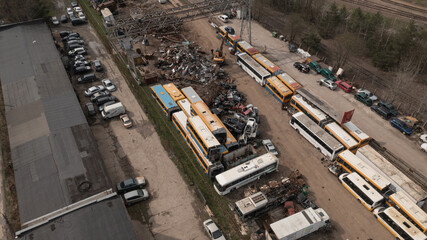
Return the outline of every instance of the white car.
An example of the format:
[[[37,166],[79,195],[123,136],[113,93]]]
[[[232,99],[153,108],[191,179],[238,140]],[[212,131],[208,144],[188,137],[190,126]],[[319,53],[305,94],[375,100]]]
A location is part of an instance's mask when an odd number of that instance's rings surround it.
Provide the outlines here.
[[[149,198],[149,194],[147,190],[145,189],[138,189],[125,193],[123,196],[123,198],[126,206],[129,206],[138,202],[143,201]]]
[[[103,79],[102,82],[103,86],[109,91],[116,91],[116,86],[108,79]]]
[[[66,10],[68,15],[70,15],[70,16],[74,14],[72,9],[71,8],[67,8],[67,10]]]
[[[423,143],[427,143],[427,134],[422,134],[420,137],[420,139]]]
[[[86,16],[81,12],[78,12],[78,17],[83,20],[86,20]]]
[[[374,102],[378,100],[378,97],[376,96],[368,90],[364,89],[359,89],[358,92],[362,92],[364,93],[368,96],[369,96],[370,99]]]
[[[59,25],[59,22],[56,16],[53,16],[52,19],[53,26],[54,25],[56,26]]]
[[[278,153],[275,147],[272,143],[272,141],[270,139],[266,139],[262,141],[262,143],[268,152],[270,152],[274,154],[274,155],[278,155]]]
[[[319,85],[323,86],[323,85],[327,87],[331,90],[335,90],[337,88],[337,84],[335,84],[333,80],[327,79],[325,78],[321,78],[323,79],[318,80]]]
[[[427,152],[427,143],[422,143],[424,144],[420,144],[422,145],[420,147],[422,151]]]
[[[226,240],[222,233],[215,223],[210,219],[209,219],[205,221],[204,220],[203,225],[208,234],[210,238],[210,239],[217,240]]]
[[[228,16],[224,15],[219,15],[218,18],[219,20],[225,23],[227,23],[229,20]]]
[[[82,12],[82,9],[79,7],[74,7],[74,11],[77,13]]]
[[[105,90],[104,86],[100,85],[98,86],[93,86],[89,88],[84,92],[86,97],[89,97],[98,92]]]

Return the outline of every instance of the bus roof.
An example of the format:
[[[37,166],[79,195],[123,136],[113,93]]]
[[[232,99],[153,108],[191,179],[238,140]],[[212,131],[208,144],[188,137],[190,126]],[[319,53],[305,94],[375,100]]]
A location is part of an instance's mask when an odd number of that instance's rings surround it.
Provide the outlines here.
[[[338,154],[339,158],[340,157],[353,167],[357,172],[367,179],[373,184],[381,191],[386,188],[391,184],[383,175],[376,171],[362,160],[350,151],[346,150]]]
[[[362,141],[366,139],[367,139],[371,138],[359,128],[353,123],[350,121],[345,123],[344,122],[343,126],[346,130],[350,132],[360,141]]]
[[[177,107],[177,105],[163,87],[164,86],[158,85],[152,86],[151,89],[156,93],[158,97],[168,109],[173,107]]]
[[[178,88],[172,83],[168,83],[163,85],[164,88],[175,102],[177,101],[185,98],[184,96]]]
[[[187,120],[187,116],[183,111],[179,111],[174,113],[173,114],[173,118],[175,118],[181,126],[183,129],[183,130],[187,132],[188,135],[188,132],[186,128]]]
[[[226,131],[227,137],[226,143],[225,144],[226,146],[232,143],[234,143],[238,144],[236,139],[234,137],[225,126],[216,114],[213,114],[212,117],[223,126]]]
[[[256,171],[260,168],[266,167],[267,166],[273,163],[277,163],[278,162],[278,158],[271,153],[270,152],[263,155],[230,169],[216,176],[215,178],[218,183],[223,186],[230,182],[232,182],[250,174]]]
[[[191,123],[191,124],[196,131],[199,136],[204,142],[208,148],[218,146],[221,144],[218,141],[211,132],[200,117],[198,116],[193,116],[188,118],[188,122]]]
[[[270,72],[273,73],[279,70],[280,70],[280,68],[272,62],[266,58],[266,57],[259,53],[252,56],[252,57],[262,65]]]
[[[246,53],[242,53],[238,54],[238,56],[254,69],[257,72],[261,75],[261,77],[265,78],[271,75],[267,70],[250,56]]]
[[[300,88],[296,90],[296,94],[297,93],[303,96],[306,100],[307,101],[326,114],[337,122],[341,122],[342,118],[342,115],[338,114],[335,109],[329,106],[328,104],[321,100],[310,92],[310,91],[305,88]]]
[[[273,76],[269,78],[266,80],[273,84],[276,88],[277,89],[284,95],[282,96],[286,96],[293,93],[292,92],[292,91],[277,78],[278,77]]]
[[[194,103],[196,102],[203,101],[193,88],[190,86],[188,87],[182,88],[181,90],[189,101],[191,102],[189,103]]]
[[[370,198],[371,198],[373,202],[377,202],[383,200],[383,196],[377,191],[373,188],[357,173],[351,173],[346,176],[346,178],[347,178],[363,192]]]
[[[417,228],[404,216],[396,209],[393,207],[388,207],[382,212],[384,213],[394,222],[401,228],[404,229],[407,234],[411,236],[414,240],[425,240],[426,236]]]
[[[385,158],[381,154],[375,151],[371,146],[367,145],[358,149],[356,154],[362,159],[366,161],[368,164],[372,164],[379,169],[395,183],[411,197],[413,198],[416,203],[424,201],[427,197],[427,192],[423,188],[408,177]]]
[[[191,103],[187,100],[189,99],[184,98],[184,99],[177,101],[177,103],[182,110],[187,116],[187,117],[191,116]]]
[[[251,55],[253,55],[259,53],[257,49],[252,46],[252,45],[247,42],[243,40],[241,42],[240,40],[237,44],[241,46],[241,48],[245,49],[245,51]]]
[[[307,111],[320,122],[327,120],[328,120],[328,115],[322,112],[321,110],[314,106],[301,95],[299,94],[295,94],[297,95],[292,96],[292,100],[293,99],[305,108],[306,110]]]
[[[197,102],[192,104],[191,103],[191,107],[203,121],[209,129],[213,132],[221,130],[221,132],[225,132],[225,127],[219,119],[220,118],[215,118],[213,113],[210,111],[208,106],[203,102]]]
[[[354,139],[353,139],[351,135],[348,134],[345,130],[340,127],[340,125],[334,122],[333,122],[326,125],[325,128],[329,130],[333,135],[336,138],[348,148],[350,148],[354,147],[358,145],[358,142]]]
[[[295,114],[292,117],[296,118],[305,126],[323,141],[331,148],[335,151],[336,151],[343,148],[343,145],[330,135],[323,129],[314,122],[307,116],[303,113],[299,112]]]
[[[388,197],[401,209],[420,226],[423,230],[424,232],[427,228],[427,213],[425,212],[417,205],[412,201],[409,198],[406,194],[400,191],[399,191],[389,196],[391,197]]]
[[[301,88],[302,86],[297,82],[289,75],[288,74],[283,72],[277,75],[276,76],[287,85],[291,87],[292,88],[291,90],[295,92],[295,90]]]

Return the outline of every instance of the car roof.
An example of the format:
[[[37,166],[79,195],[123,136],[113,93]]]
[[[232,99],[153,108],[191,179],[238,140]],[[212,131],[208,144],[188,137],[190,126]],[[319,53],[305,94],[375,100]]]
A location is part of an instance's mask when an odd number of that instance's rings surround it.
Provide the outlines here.
[[[126,199],[136,196],[137,196],[141,195],[138,193],[140,192],[142,193],[141,189],[136,189],[138,190],[135,190],[125,193],[124,196]]]
[[[339,81],[341,80],[335,82],[338,84],[340,84],[344,86],[351,87],[351,85],[343,81]]]

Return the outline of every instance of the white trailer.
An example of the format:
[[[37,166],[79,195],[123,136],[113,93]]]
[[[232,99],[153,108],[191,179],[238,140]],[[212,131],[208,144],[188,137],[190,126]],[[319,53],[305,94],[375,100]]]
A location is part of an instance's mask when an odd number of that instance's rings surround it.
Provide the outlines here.
[[[317,209],[309,208],[302,211],[270,224],[270,231],[266,230],[266,235],[268,240],[295,240],[305,236],[322,228],[329,224],[329,217],[323,209],[319,208]]]

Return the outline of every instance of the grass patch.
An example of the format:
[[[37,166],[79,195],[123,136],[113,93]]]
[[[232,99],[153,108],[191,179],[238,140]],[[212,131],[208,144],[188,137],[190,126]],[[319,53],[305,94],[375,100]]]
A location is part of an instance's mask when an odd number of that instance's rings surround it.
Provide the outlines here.
[[[20,229],[20,224],[18,204],[16,189],[15,184],[14,171],[10,148],[7,124],[5,114],[5,107],[3,99],[3,94],[2,89],[0,84],[0,135],[2,160],[2,171],[3,189],[5,205],[5,211],[2,216],[5,220],[7,225],[8,235],[8,239],[11,239],[15,232]]]
[[[136,98],[139,104],[145,112],[159,136],[164,147],[179,170],[184,179],[190,186],[197,187],[201,192],[206,200],[207,205],[210,207],[222,229],[226,232],[230,234],[229,239],[243,239],[238,230],[238,226],[234,221],[234,216],[230,211],[227,205],[227,200],[216,193],[212,187],[212,183],[202,171],[190,149],[189,149],[179,133],[174,127],[171,121],[167,119],[163,112],[151,96],[149,87],[144,84],[140,87],[133,78],[126,65],[121,60],[117,54],[112,53],[110,43],[105,33],[106,32],[102,24],[102,19],[99,13],[90,6],[86,1],[78,0],[80,4],[84,9],[89,21],[92,25],[105,46],[112,54],[113,59],[132,92]],[[147,217],[146,210],[147,204],[142,204],[139,209],[144,216]],[[137,217],[138,214],[132,214],[132,217]]]

